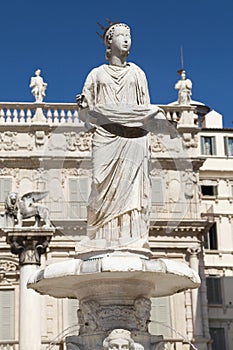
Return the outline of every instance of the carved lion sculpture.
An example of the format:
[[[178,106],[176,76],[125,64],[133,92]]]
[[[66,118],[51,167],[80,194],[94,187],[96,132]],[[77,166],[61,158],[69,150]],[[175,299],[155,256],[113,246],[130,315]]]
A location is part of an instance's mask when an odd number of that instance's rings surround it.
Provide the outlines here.
[[[49,215],[49,209],[43,205],[37,204],[37,202],[47,196],[48,192],[31,192],[24,194],[20,199],[16,192],[10,192],[7,197],[5,203],[5,209],[6,227],[13,227],[15,223],[15,220],[17,220],[17,226],[22,228],[23,220],[35,216],[35,223],[34,227],[38,227],[41,219],[45,221],[45,227],[50,227],[51,225]]]

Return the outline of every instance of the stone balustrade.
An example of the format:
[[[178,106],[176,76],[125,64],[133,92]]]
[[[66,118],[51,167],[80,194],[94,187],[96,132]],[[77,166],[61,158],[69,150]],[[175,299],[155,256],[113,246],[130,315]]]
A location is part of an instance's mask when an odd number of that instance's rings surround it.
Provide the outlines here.
[[[18,350],[19,348],[19,343],[18,341],[10,340],[0,340],[0,350]]]
[[[182,203],[176,204],[168,202],[162,202],[160,203],[152,203],[151,218],[151,222],[159,220],[169,220],[173,219],[175,220],[188,219],[192,219],[191,220],[200,218],[200,207],[199,203]],[[82,201],[76,202],[64,201],[58,202],[49,202],[44,202],[44,205],[49,208],[51,220],[86,220],[87,214],[87,202]],[[212,212],[212,206],[208,205],[202,207],[202,216],[205,216],[205,213]]]
[[[41,124],[56,125],[62,124],[75,125],[83,123],[79,120],[77,104],[73,103],[45,103],[11,102],[0,102],[0,126],[5,125],[30,125],[34,123],[36,113],[38,110],[42,112],[44,119],[40,121]],[[169,121],[178,122],[181,118],[183,113],[192,113],[195,111],[195,107],[189,105],[185,106],[169,105],[159,105],[165,111],[166,117]],[[195,125],[195,118],[193,118],[193,125]]]

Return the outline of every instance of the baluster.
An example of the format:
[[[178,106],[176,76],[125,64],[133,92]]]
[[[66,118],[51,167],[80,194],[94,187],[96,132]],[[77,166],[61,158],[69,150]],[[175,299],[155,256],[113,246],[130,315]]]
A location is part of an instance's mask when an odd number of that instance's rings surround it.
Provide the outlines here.
[[[26,115],[25,122],[30,122],[32,117],[32,113],[30,109],[27,109]]]
[[[51,109],[48,109],[47,114],[47,118],[48,124],[51,124],[52,122],[52,114]]]
[[[13,121],[14,123],[18,123],[18,113],[17,109],[14,109],[13,114]]]
[[[175,110],[172,114],[172,119],[173,121],[177,121],[178,119],[176,111]]]
[[[170,112],[168,110],[166,116],[167,120],[171,120],[172,119],[171,116]]]
[[[54,124],[58,124],[59,122],[59,114],[57,109],[55,109],[54,112],[53,117],[54,115],[54,121],[53,119]]]
[[[7,123],[11,123],[12,122],[11,115],[11,110],[9,109],[7,109],[6,116],[7,117],[6,120]]]
[[[5,116],[4,109],[1,109],[0,112],[0,122],[1,124],[5,122]]]
[[[25,113],[23,109],[21,109],[20,112],[20,123],[25,123]]]
[[[68,110],[67,113],[67,123],[72,123],[72,114],[71,110]]]
[[[66,122],[65,115],[65,110],[62,109],[60,113],[60,123],[62,123]]]
[[[78,112],[76,109],[73,114],[73,122],[76,123],[80,123],[79,114],[78,116]]]

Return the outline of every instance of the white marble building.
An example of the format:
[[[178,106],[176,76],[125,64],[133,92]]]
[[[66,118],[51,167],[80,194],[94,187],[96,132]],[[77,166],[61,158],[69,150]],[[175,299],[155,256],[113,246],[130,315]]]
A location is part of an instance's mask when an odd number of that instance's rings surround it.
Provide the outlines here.
[[[172,296],[152,300],[152,311],[150,329],[152,334],[163,334],[167,350],[189,350],[191,341],[198,350],[230,350],[233,346],[233,228],[232,224],[233,180],[233,130],[223,128],[222,116],[204,105],[194,102],[182,105],[175,103],[162,106],[168,119],[174,124],[172,136],[168,136],[163,130],[151,135],[151,150],[152,204],[150,228],[150,245],[154,257],[164,257],[185,262],[198,272],[202,280],[201,287],[197,290],[182,292]],[[33,349],[65,349],[64,336],[78,333],[77,312],[78,304],[77,300],[59,299],[39,295],[24,288],[22,278],[26,266],[29,272],[38,266],[32,253],[32,239],[24,234],[24,249],[28,260],[19,262],[21,251],[16,254],[11,254],[11,247],[14,237],[6,237],[4,213],[5,199],[9,191],[15,191],[21,196],[26,193],[34,191],[49,191],[48,196],[42,202],[49,208],[54,232],[45,254],[41,255],[41,267],[73,257],[77,245],[86,233],[86,207],[91,181],[91,132],[86,131],[83,123],[79,121],[76,104],[48,103],[39,100],[34,103],[0,103],[0,263],[0,350],[15,349],[26,350],[32,345],[24,339],[33,339],[40,345],[34,345]],[[28,219],[23,222],[26,227],[32,226],[33,220]],[[22,306],[22,301],[27,303],[29,318]]]

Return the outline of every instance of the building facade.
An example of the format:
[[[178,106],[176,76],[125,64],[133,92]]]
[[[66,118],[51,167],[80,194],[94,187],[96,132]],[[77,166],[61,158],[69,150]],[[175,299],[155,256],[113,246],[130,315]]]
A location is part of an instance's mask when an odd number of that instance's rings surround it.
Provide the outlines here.
[[[185,262],[198,272],[202,280],[201,287],[197,290],[187,291],[168,297],[153,299],[150,328],[151,334],[164,334],[166,350],[189,350],[192,342],[198,350],[230,350],[233,346],[233,226],[232,222],[233,182],[233,130],[223,128],[221,115],[201,104],[194,103],[182,105],[176,103],[162,106],[169,122],[165,129],[155,130],[151,135],[151,159],[152,205],[150,221],[150,245],[154,259],[164,257]],[[30,327],[26,321],[23,325],[22,295],[26,291],[19,285],[24,265],[30,266],[30,260],[24,261],[20,260],[20,252],[12,248],[14,240],[10,239],[6,229],[7,225],[5,215],[5,199],[11,191],[18,193],[20,197],[27,193],[48,191],[48,195],[40,203],[49,208],[53,232],[51,240],[41,256],[41,268],[52,263],[74,258],[77,250],[82,246],[86,231],[87,203],[91,185],[91,145],[92,131],[87,131],[84,125],[79,119],[76,104],[62,104],[39,102],[32,103],[0,103],[0,294],[0,349],[20,349],[20,339]],[[64,339],[66,335],[77,334],[79,326],[77,318],[78,300],[58,299],[47,296],[40,296],[40,309],[36,316],[40,325],[34,332],[39,334],[42,349],[65,349]],[[34,217],[23,221],[23,226],[29,230],[34,223]],[[26,253],[30,238],[22,233]]]

